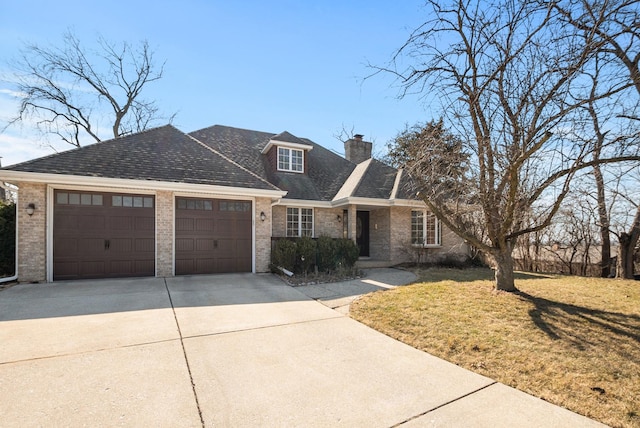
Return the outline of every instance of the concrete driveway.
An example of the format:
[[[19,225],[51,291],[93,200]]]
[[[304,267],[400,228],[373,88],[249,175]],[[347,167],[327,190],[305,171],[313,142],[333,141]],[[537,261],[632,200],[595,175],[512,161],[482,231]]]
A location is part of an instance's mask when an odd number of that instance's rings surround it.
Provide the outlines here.
[[[246,426],[356,426],[379,427],[404,426],[598,426],[595,422],[532,397],[414,349],[366,327],[336,310],[368,287],[385,288],[392,286],[393,270],[370,271],[367,281],[344,283],[341,296],[339,285],[293,288],[270,275],[239,274],[208,276],[68,282],[18,285],[0,292],[0,425],[9,427],[54,426],[143,426],[166,427],[214,426],[237,427]]]

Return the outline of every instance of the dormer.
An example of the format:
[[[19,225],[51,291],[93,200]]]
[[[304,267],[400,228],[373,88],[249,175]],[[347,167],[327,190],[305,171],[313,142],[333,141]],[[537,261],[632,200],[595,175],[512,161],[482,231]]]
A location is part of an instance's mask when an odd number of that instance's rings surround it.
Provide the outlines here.
[[[306,173],[307,167],[306,161],[307,153],[313,149],[313,146],[285,131],[272,137],[267,144],[261,151],[262,154],[266,154],[269,161],[275,171],[282,172]]]

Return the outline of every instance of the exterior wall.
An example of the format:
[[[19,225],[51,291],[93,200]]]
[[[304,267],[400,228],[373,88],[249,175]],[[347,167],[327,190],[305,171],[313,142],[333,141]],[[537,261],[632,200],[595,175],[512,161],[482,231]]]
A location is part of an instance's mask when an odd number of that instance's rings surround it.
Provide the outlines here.
[[[315,237],[326,236],[333,238],[343,238],[343,208],[335,209],[322,209],[316,208],[314,211],[314,233]],[[338,221],[338,216],[340,216],[340,221]]]
[[[442,224],[441,246],[432,248],[416,248],[411,245],[411,207],[391,207],[391,258],[394,263],[413,262],[436,262],[445,258],[456,258],[462,260],[466,258],[469,254],[469,250],[468,246],[464,241],[443,225]]]
[[[274,237],[286,237],[286,207],[281,205],[276,206],[272,207],[272,221],[271,219],[272,235]],[[269,211],[265,211],[266,214]]]
[[[158,191],[156,194],[156,276],[161,277],[169,277],[174,275],[174,251],[173,247],[174,241],[174,196],[173,192],[165,191]]]
[[[254,219],[255,227],[255,272],[268,272],[271,259],[271,240],[272,224],[275,217],[271,211],[271,200],[268,198],[256,198],[255,203],[255,215]],[[261,211],[265,213],[266,217],[263,222],[260,218]]]
[[[388,208],[379,209],[370,211],[370,228],[369,232],[370,242],[370,258],[376,260],[391,260],[390,247],[390,239],[391,235],[390,230],[390,209]]]
[[[47,189],[46,184],[18,183],[19,190],[18,194],[17,213],[18,243],[18,281],[23,282],[46,282],[46,228],[47,216],[46,193]],[[30,203],[35,203],[35,211],[31,217],[26,212],[26,206]]]
[[[334,238],[343,238],[343,208],[338,208],[332,209],[314,208],[314,237],[318,237],[324,235]],[[286,210],[287,206],[281,205],[277,205],[272,208],[272,237],[286,237]],[[340,221],[337,220],[340,215]],[[295,208],[295,205],[290,206]],[[269,211],[265,210],[265,213]]]

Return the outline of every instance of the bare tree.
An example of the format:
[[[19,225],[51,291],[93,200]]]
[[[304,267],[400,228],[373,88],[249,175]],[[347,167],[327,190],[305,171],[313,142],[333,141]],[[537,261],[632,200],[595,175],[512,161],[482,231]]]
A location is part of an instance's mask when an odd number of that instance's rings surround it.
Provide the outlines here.
[[[554,8],[559,11],[563,19],[583,34],[588,34],[600,45],[599,54],[617,62],[619,70],[625,73],[635,91],[635,97],[619,115],[620,118],[625,118],[637,123],[640,119],[637,113],[637,107],[640,100],[640,3],[636,0],[567,0],[553,3]],[[635,249],[640,238],[640,207],[628,231],[619,234],[619,242],[618,263],[615,276],[623,278],[633,278],[633,261]],[[601,131],[596,127],[597,138],[602,138]],[[598,169],[594,173],[599,186]],[[597,126],[598,117],[594,115],[594,122]],[[602,219],[603,213],[599,204]],[[635,108],[627,107],[635,104]],[[601,192],[600,186],[597,191]]]
[[[78,147],[88,139],[93,142],[101,142],[100,119],[109,122],[110,133],[114,138],[146,129],[158,116],[158,108],[154,102],[142,98],[143,89],[150,83],[158,80],[162,77],[164,65],[157,66],[154,62],[154,56],[147,41],[142,41],[138,47],[133,47],[127,43],[115,44],[98,37],[98,51],[87,50],[71,31],[65,33],[61,47],[44,47],[33,44],[26,45],[21,52],[21,56],[15,63],[17,91],[21,96],[18,115],[11,123],[33,120],[43,134],[55,134],[68,144]]]
[[[509,0],[496,3],[473,0],[453,0],[445,2],[432,0],[428,2],[432,18],[412,33],[407,42],[396,52],[390,67],[376,67],[379,72],[390,72],[397,75],[403,87],[401,97],[414,91],[426,95],[434,108],[439,107],[447,126],[463,141],[465,150],[471,155],[470,166],[465,172],[466,187],[454,192],[447,186],[437,185],[441,180],[428,164],[417,159],[406,165],[421,198],[443,223],[466,241],[490,255],[494,262],[497,290],[515,291],[512,252],[519,237],[547,227],[568,193],[571,181],[577,171],[601,163],[640,159],[636,155],[594,160],[590,156],[593,146],[574,140],[571,130],[582,108],[591,100],[603,99],[626,88],[628,84],[614,80],[601,83],[595,95],[584,89],[582,75],[601,46],[598,40],[577,33],[573,27],[557,19],[557,11],[551,6],[523,0]],[[540,214],[533,224],[525,222],[526,215],[535,206]]]

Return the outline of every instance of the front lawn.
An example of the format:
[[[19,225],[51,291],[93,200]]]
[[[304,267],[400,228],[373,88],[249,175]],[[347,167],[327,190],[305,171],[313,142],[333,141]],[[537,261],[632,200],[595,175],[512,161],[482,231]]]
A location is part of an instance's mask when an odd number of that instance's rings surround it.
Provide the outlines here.
[[[494,292],[492,279],[493,272],[487,269],[427,269],[417,271],[420,283],[365,295],[350,306],[351,316],[369,326],[414,347],[563,407],[615,427],[640,427],[640,282],[552,275],[516,274],[517,293]]]

